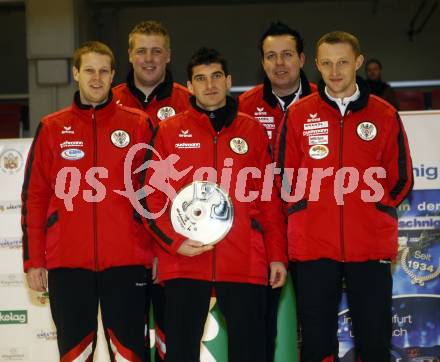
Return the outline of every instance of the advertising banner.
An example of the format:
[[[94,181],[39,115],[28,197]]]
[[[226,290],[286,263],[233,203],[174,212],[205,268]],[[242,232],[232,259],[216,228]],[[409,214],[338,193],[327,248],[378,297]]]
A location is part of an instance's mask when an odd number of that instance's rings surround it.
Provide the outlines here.
[[[392,361],[399,362],[440,362],[440,192],[440,181],[438,171],[440,167],[440,145],[437,139],[440,132],[440,111],[402,112],[401,117],[408,135],[413,163],[414,182],[414,190],[398,209],[399,223],[399,250],[396,262],[393,266]],[[340,356],[342,362],[355,362],[352,323],[344,295],[339,314],[339,326]]]

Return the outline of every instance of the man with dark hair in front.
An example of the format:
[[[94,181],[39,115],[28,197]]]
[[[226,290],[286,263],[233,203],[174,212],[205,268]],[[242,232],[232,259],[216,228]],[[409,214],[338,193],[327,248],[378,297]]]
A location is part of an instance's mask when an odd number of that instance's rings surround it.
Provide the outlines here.
[[[211,294],[215,290],[218,305],[226,320],[228,336],[228,362],[265,362],[265,330],[263,317],[266,306],[266,286],[269,281],[274,288],[281,287],[285,281],[285,231],[279,196],[273,189],[273,183],[269,183],[270,201],[261,197],[264,179],[246,177],[242,170],[252,169],[262,176],[271,161],[268,138],[263,127],[251,117],[237,111],[237,103],[227,95],[232,82],[225,59],[214,49],[200,48],[192,57],[188,65],[188,88],[193,95],[190,109],[164,122],[160,122],[152,142],[157,152],[151,154],[153,161],[158,161],[156,153],[164,160],[176,153],[179,157],[174,167],[179,171],[188,169],[186,176],[176,180],[169,177],[169,186],[177,192],[192,182],[206,181],[220,186],[227,194],[233,206],[233,222],[231,228],[224,238],[214,245],[190,239],[177,232],[172,225],[168,208],[159,218],[148,220],[148,226],[161,246],[159,253],[159,278],[165,281],[166,302],[165,325],[167,336],[167,362],[194,362],[199,360],[201,339],[205,322],[208,313]],[[157,213],[167,202],[166,194],[156,191],[146,198],[145,208],[150,212]],[[255,193],[260,195],[254,200],[250,201],[240,198],[240,189],[246,194]],[[252,236],[259,231],[253,226],[258,224],[265,230],[264,239]],[[230,181],[224,184],[222,168],[226,166],[230,174]],[[153,172],[150,168],[146,176],[147,183],[152,177]]]
[[[73,76],[79,87],[71,106],[44,117],[38,127],[28,158],[22,192],[23,261],[29,287],[37,291],[48,290],[52,317],[57,330],[57,339],[61,361],[92,361],[96,344],[98,308],[100,308],[111,361],[140,361],[149,360],[145,349],[144,328],[146,273],[144,265],[147,258],[147,242],[138,236],[144,228],[141,221],[134,217],[134,210],[128,198],[115,191],[125,189],[125,176],[124,161],[131,146],[143,142],[148,142],[151,136],[145,113],[135,109],[118,106],[112,96],[111,85],[114,74],[114,57],[110,49],[103,43],[94,41],[85,43],[75,51],[73,62]],[[133,171],[142,164],[143,155],[139,152],[133,161]],[[137,190],[142,180],[134,175],[130,181]]]
[[[365,68],[367,83],[370,89],[371,94],[373,94],[384,99],[392,105],[397,109],[399,109],[399,105],[398,100],[394,91],[392,87],[387,83],[382,80],[382,63],[378,59],[372,58],[365,62]]]
[[[364,362],[390,362],[392,285],[391,262],[397,255],[398,226],[396,209],[411,190],[413,181],[411,160],[407,138],[399,115],[391,105],[370,93],[365,81],[355,75],[364,62],[358,40],[353,34],[335,30],[322,36],[316,45],[316,65],[322,76],[318,91],[293,107],[281,127],[276,157],[282,174],[278,179],[288,212],[288,245],[289,267],[294,280],[302,335],[301,362],[327,362],[338,361],[338,312],[344,280],[353,328],[357,360]],[[313,175],[301,182],[300,170]],[[289,177],[286,170],[294,170]],[[305,192],[297,198],[300,189]]]
[[[271,23],[269,27],[262,35],[259,44],[262,65],[265,72],[265,81],[239,96],[239,110],[252,116],[265,126],[273,150],[275,145],[278,129],[289,107],[302,98],[316,91],[316,85],[309,82],[303,70],[305,59],[303,39],[298,31],[292,29],[287,25],[279,21]],[[266,317],[267,349],[267,362],[274,361],[275,343],[277,332],[277,321],[279,301],[282,288],[272,288],[268,286],[268,305]]]

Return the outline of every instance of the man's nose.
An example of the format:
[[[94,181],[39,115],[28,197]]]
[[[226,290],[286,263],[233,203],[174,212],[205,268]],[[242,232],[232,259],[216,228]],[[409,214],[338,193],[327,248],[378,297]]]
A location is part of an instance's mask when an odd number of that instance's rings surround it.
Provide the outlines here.
[[[285,64],[284,63],[284,57],[280,54],[276,56],[276,64],[279,65]]]

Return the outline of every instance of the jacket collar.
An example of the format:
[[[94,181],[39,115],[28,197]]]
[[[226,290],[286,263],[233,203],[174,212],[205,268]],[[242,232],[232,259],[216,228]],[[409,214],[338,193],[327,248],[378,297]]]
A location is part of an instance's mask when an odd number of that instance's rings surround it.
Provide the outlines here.
[[[173,78],[171,73],[167,68],[165,75],[164,81],[157,85],[146,99],[145,95],[140,89],[136,87],[134,80],[134,72],[132,68],[127,76],[126,83],[127,81],[127,86],[130,92],[143,104],[149,104],[155,97],[157,100],[161,100],[171,96],[173,87]]]
[[[238,105],[236,100],[229,96],[227,96],[226,101],[227,112],[227,116],[224,124],[224,128],[229,127],[237,116],[238,110]],[[196,100],[194,96],[190,96],[190,103],[192,107],[189,108],[190,114],[194,117],[198,119],[206,121],[207,125],[211,123],[205,110],[201,109],[196,103]]]
[[[271,84],[269,79],[266,75],[264,78],[263,89],[263,99],[273,108],[275,108],[278,104],[278,100],[276,96],[274,95]],[[302,92],[300,96],[300,98],[302,98],[310,94],[311,94],[311,90],[309,82],[304,71],[301,68],[300,73],[300,80],[302,88]]]
[[[364,79],[358,76],[356,78],[356,82],[359,88],[360,94],[358,99],[348,104],[346,112],[350,110],[354,112],[358,111],[366,107],[368,103],[369,95],[369,91],[368,86]],[[332,107],[339,111],[339,107],[335,102],[328,98],[325,92],[325,82],[321,79],[318,84],[318,91],[321,98]]]
[[[94,108],[90,105],[86,105],[81,102],[79,91],[75,92],[74,99],[72,104],[72,108],[74,112],[75,112],[81,116],[89,118],[92,114],[96,114],[99,117],[105,117],[111,115],[115,110],[116,104],[113,97],[112,91],[110,90],[107,100],[103,103],[98,105]]]

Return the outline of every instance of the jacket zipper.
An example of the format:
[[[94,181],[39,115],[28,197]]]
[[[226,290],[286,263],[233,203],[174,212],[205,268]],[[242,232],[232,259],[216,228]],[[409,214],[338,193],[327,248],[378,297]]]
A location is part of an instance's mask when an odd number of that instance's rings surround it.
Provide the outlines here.
[[[217,146],[218,134],[216,134],[213,139],[214,153],[214,168],[216,171],[217,174]],[[213,253],[213,262],[212,277],[212,281],[215,282],[216,280],[216,247],[214,244]],[[218,179],[218,174],[216,175],[217,179]],[[216,184],[218,181],[219,180],[216,180]]]
[[[92,204],[93,229],[94,249],[95,267],[95,271],[99,271],[98,256],[98,240],[97,209],[97,205],[95,201]],[[93,158],[93,166],[97,168],[97,152],[98,142],[96,126],[96,117],[94,109],[92,114],[93,132],[94,151]]]
[[[343,204],[339,205],[340,215],[340,239],[341,257],[343,263],[345,260],[345,253],[344,232],[344,211]],[[343,133],[344,127],[344,118],[345,116],[343,115],[340,120],[340,138],[339,159],[339,169],[342,169],[343,165],[343,151],[344,131]]]

